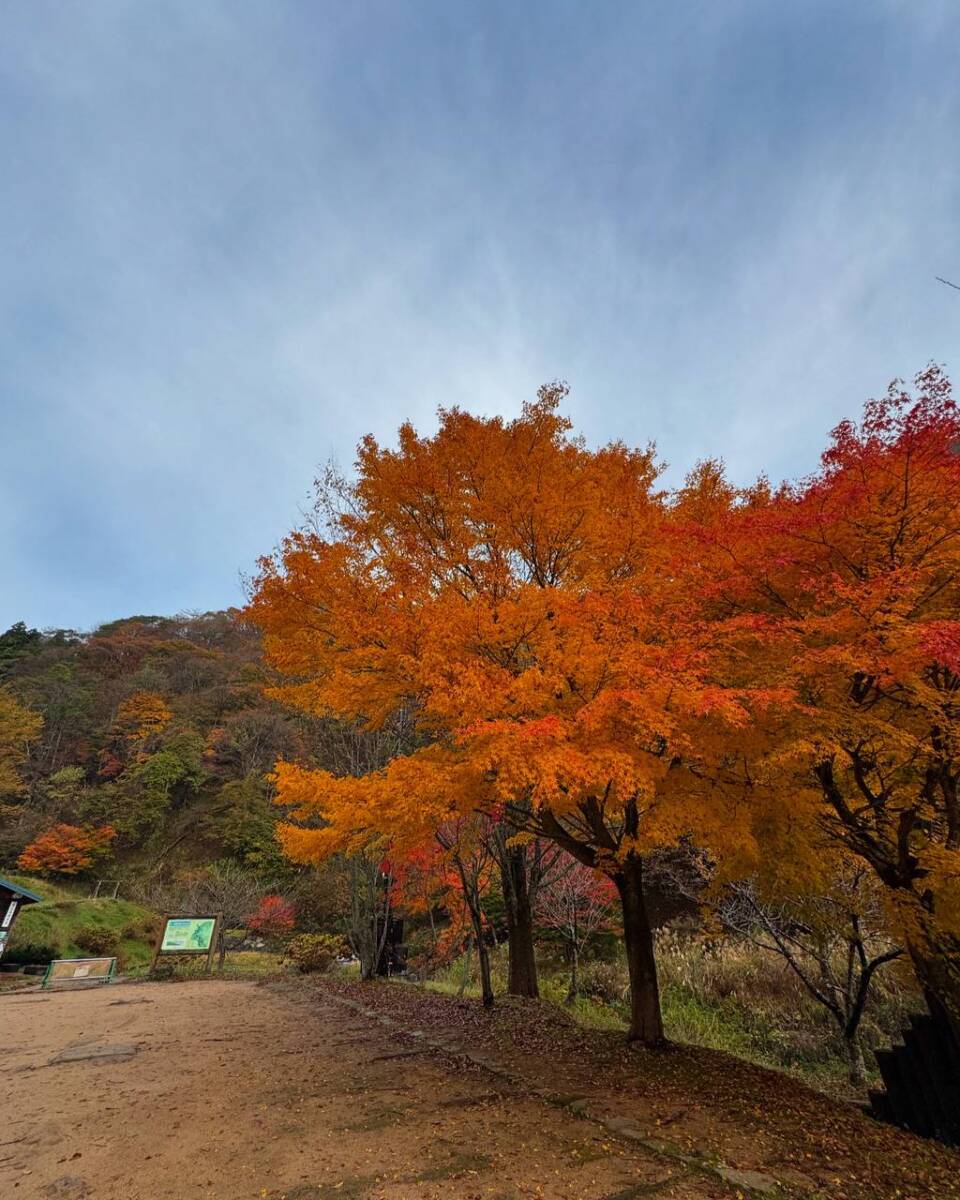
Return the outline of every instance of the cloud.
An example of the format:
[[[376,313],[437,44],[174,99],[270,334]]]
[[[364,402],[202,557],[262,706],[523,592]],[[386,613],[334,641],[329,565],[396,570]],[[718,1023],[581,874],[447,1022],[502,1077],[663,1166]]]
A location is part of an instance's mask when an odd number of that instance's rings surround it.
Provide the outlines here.
[[[813,467],[826,430],[891,378],[953,354],[960,304],[932,276],[955,271],[960,97],[940,59],[960,30],[953,5],[651,6],[362,4],[347,7],[119,2],[69,8],[40,0],[9,17],[0,54],[0,137],[10,181],[0,196],[0,399],[4,434],[0,491],[0,622],[85,626],[131,612],[215,607],[239,601],[238,577],[295,522],[318,465],[332,455],[347,464],[362,433],[388,438],[406,416],[428,429],[441,403],[513,414],[545,379],[569,379],[571,414],[590,439],[656,440],[676,479],[701,455],[723,455],[736,479],[799,474]]]

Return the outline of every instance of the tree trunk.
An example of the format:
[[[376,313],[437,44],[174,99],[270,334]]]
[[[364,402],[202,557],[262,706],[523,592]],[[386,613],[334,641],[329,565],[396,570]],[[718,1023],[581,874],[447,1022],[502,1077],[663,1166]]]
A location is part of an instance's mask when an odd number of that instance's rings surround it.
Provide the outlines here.
[[[479,907],[479,897],[474,897],[476,908],[473,903],[469,904],[471,919],[474,929],[474,940],[477,949],[482,1001],[483,1007],[492,1007],[494,1003],[494,994],[492,984],[489,950],[484,936],[482,912]]]
[[[483,1006],[487,1008],[492,1007],[494,1003],[494,994],[492,985],[489,949],[483,937],[478,938],[477,944],[482,1000]]]
[[[862,1048],[858,1034],[855,1032],[851,1035],[845,1035],[844,1040],[845,1055],[848,1063],[848,1074],[851,1084],[858,1088],[863,1088],[866,1084],[866,1070]]]
[[[461,980],[457,994],[458,999],[462,998],[470,979],[472,960],[472,938],[467,939],[463,965],[461,973]]]
[[[360,966],[360,977],[362,981],[368,981],[374,978],[377,961],[375,938],[366,921],[359,923],[354,937],[350,939],[352,948],[357,956]]]
[[[439,942],[432,904],[428,904],[428,910],[431,934],[431,956],[436,956]]]
[[[362,853],[349,857],[350,912],[347,930],[347,939],[360,964],[360,976],[362,981],[369,981],[374,977],[379,959],[377,929],[378,896],[377,889],[379,869],[376,863],[371,863]]]
[[[461,857],[457,854],[454,859],[461,880],[463,896],[469,912],[478,954],[482,999],[483,1007],[493,1007],[494,997],[491,975],[489,952],[483,928],[484,920],[478,885],[475,877],[471,880]]]
[[[661,1046],[665,1041],[662,1022],[653,935],[645,903],[642,873],[644,864],[639,856],[630,854],[613,878],[622,904],[625,946],[630,982],[631,1011],[628,1041],[638,1041],[647,1047]]]
[[[579,994],[579,954],[576,940],[571,942],[571,972],[569,988],[565,1003],[572,1004]]]
[[[526,846],[508,846],[501,842],[499,860],[508,934],[508,995],[536,998],[539,994],[533,927],[533,917],[530,899]]]

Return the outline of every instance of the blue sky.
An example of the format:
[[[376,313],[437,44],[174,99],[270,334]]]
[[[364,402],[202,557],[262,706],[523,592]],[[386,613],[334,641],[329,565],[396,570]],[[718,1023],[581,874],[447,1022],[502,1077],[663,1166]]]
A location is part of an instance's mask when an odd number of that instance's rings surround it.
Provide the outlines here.
[[[571,383],[570,414],[590,440],[656,441],[674,479],[705,454],[724,456],[733,478],[798,475],[813,467],[827,430],[896,375],[911,376],[932,358],[957,371],[960,297],[933,276],[960,277],[960,4],[949,2],[583,2],[186,0],[35,1],[5,7],[0,65],[0,624],[87,627],[122,615],[212,609],[241,601],[240,576],[298,520],[318,467],[332,457],[347,466],[362,433],[388,438],[404,417],[429,431],[438,404],[511,415],[547,379]]]

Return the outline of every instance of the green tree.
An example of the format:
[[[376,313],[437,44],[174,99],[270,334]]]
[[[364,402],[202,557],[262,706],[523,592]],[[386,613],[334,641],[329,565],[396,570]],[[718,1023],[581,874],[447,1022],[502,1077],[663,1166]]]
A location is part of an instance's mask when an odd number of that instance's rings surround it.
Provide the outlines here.
[[[0,680],[9,675],[18,659],[35,647],[42,641],[42,635],[35,629],[28,629],[24,622],[20,621],[16,623],[0,636]]]
[[[271,801],[268,784],[262,776],[252,773],[239,780],[228,781],[220,790],[220,802],[227,807],[222,827],[224,848],[238,861],[252,867],[278,872],[289,870],[289,864],[282,854],[275,835],[276,825],[276,811]]]

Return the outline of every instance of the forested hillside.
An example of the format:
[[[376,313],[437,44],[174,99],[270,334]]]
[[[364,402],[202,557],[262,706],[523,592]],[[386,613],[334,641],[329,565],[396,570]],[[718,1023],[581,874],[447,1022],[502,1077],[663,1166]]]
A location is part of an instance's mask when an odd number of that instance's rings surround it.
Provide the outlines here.
[[[68,630],[41,633],[19,623],[0,636],[0,747],[0,865],[6,870],[89,872],[119,877],[180,871],[223,859],[270,872],[283,869],[274,838],[267,773],[278,757],[314,757],[326,735],[321,723],[281,708],[262,694],[269,675],[261,662],[258,633],[230,611],[183,617],[136,616],[106,624],[86,635]]]

